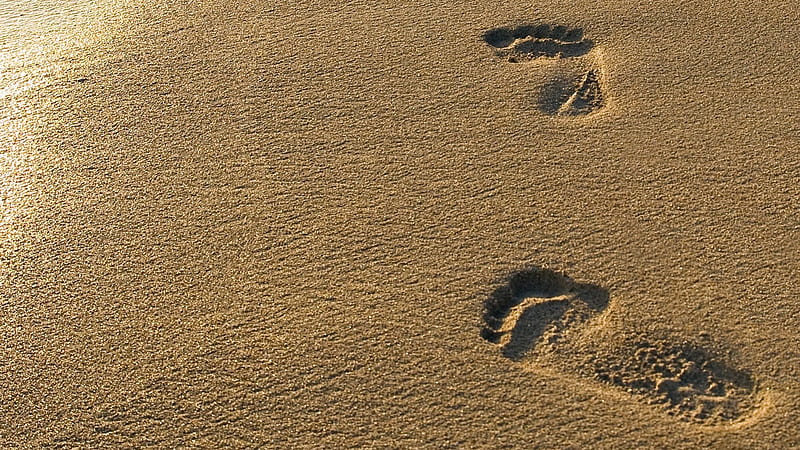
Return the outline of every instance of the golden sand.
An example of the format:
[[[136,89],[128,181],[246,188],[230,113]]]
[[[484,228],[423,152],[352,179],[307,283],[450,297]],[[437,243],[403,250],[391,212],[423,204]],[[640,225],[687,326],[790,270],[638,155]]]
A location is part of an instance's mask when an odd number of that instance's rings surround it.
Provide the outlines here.
[[[585,1],[508,2],[162,1],[105,2],[91,13],[92,39],[60,36],[61,47],[22,64],[3,58],[0,172],[2,176],[0,434],[1,447],[126,448],[226,447],[567,448],[787,448],[800,446],[800,355],[796,341],[800,322],[800,131],[797,66],[800,9],[795,2]]]

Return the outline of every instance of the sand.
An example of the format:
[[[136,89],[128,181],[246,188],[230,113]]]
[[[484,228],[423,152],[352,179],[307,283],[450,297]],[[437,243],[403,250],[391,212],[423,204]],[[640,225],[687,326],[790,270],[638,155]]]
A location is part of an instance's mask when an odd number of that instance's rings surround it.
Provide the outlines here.
[[[800,9],[794,1],[653,2],[550,0],[544,2],[366,1],[134,1],[105,2],[78,14],[77,31],[47,30],[59,46],[3,67],[2,149],[0,442],[4,448],[223,448],[442,448],[787,448],[800,446],[800,353],[796,342],[800,319],[800,112],[796,66]]]

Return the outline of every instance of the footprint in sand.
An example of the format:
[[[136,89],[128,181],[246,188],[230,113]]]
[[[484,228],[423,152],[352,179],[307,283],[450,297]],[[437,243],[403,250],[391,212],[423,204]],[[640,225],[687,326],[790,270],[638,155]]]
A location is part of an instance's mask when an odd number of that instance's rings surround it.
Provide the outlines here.
[[[539,25],[524,25],[511,28],[505,27],[491,29],[484,34],[483,38],[486,43],[495,49],[496,55],[505,58],[511,63],[518,63],[536,60],[559,60],[578,58],[586,61],[580,67],[560,72],[554,78],[541,92],[538,100],[540,110],[550,115],[567,116],[587,115],[603,107],[604,99],[601,87],[602,73],[593,58],[589,56],[594,46],[593,41],[584,38],[582,29],[543,24]]]
[[[755,382],[748,373],[729,367],[713,355],[699,347],[689,343],[671,344],[667,339],[625,338],[621,345],[612,347],[587,344],[580,336],[585,324],[605,311],[609,301],[608,291],[598,286],[578,283],[565,276],[547,269],[531,268],[511,274],[486,300],[481,337],[499,347],[502,354],[514,362],[535,366],[544,362],[557,364],[565,370],[596,380],[608,386],[615,386],[685,421],[706,425],[732,424],[750,415],[758,407]]]

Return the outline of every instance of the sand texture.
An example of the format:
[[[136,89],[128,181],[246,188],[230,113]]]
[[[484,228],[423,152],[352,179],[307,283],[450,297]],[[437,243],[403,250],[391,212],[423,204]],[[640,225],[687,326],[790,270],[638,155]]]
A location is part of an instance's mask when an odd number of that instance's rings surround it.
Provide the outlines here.
[[[109,0],[92,10],[90,34],[61,36],[58,49],[27,62],[4,60],[0,90],[0,207],[0,448],[800,448],[800,82],[797,73],[800,3],[793,1],[420,1]]]

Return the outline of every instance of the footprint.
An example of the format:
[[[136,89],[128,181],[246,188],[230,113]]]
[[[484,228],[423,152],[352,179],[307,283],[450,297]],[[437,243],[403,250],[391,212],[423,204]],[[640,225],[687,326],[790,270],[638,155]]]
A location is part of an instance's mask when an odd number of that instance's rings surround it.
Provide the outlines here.
[[[732,368],[701,347],[688,343],[678,345],[670,344],[668,339],[627,338],[621,346],[610,348],[594,344],[586,345],[580,334],[586,327],[582,325],[602,313],[610,302],[607,290],[592,284],[582,284],[550,270],[535,267],[512,273],[485,301],[481,337],[498,347],[504,356],[517,363],[524,362],[533,366],[544,362],[557,364],[567,370],[618,388],[683,420],[704,425],[731,424],[749,416],[758,406],[756,383],[748,372]]]
[[[559,75],[543,89],[539,97],[539,110],[551,115],[568,116],[586,115],[601,108],[605,104],[601,88],[602,71],[592,62],[593,58],[580,58],[590,54],[594,44],[591,40],[584,38],[582,29],[542,24],[540,25],[524,25],[513,28],[504,27],[492,29],[484,33],[483,40],[494,49],[497,56],[505,58],[512,63],[526,62],[541,58],[556,60],[571,58],[586,59],[586,63],[577,68],[571,69],[577,73],[563,73]]]
[[[746,416],[757,408],[756,383],[749,373],[735,369],[720,361],[701,347],[688,343],[676,345],[664,340],[649,340],[644,338],[626,340],[622,347],[613,352],[599,352],[587,358],[585,367],[590,368],[595,378],[605,383],[619,387],[632,394],[640,396],[648,403],[661,406],[668,414],[676,416],[686,421],[707,425],[732,423]]]
[[[544,343],[554,345],[577,324],[585,321],[604,309],[608,303],[608,296],[606,291],[594,285],[579,284],[564,276],[550,270],[538,268],[531,268],[511,274],[506,283],[495,290],[485,303],[483,338],[490,342],[500,345],[503,355],[515,361],[521,360],[529,353]]]
[[[497,55],[507,57],[509,61],[514,63],[541,57],[557,58],[564,57],[578,57],[586,54],[593,48],[593,41],[583,38],[583,31],[578,28],[569,28],[562,26],[552,26],[545,24],[539,25],[524,25],[513,28],[502,27],[487,31],[484,35],[485,42],[496,49]]]

